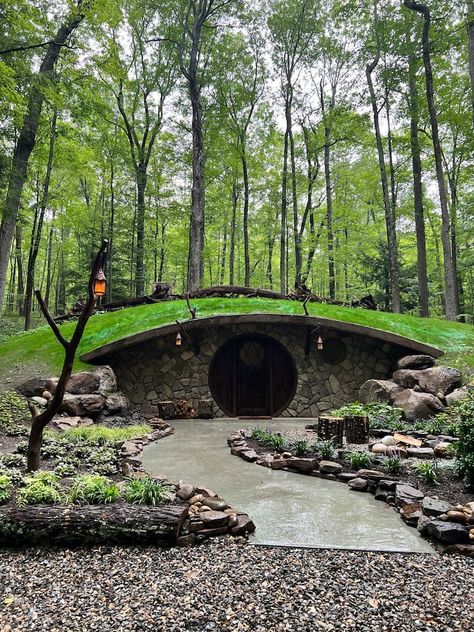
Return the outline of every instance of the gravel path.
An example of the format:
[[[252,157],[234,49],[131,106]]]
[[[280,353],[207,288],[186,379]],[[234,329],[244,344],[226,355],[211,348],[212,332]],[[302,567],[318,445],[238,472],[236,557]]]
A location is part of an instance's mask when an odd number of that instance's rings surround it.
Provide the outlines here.
[[[474,627],[474,560],[470,558],[293,549],[272,549],[240,545],[224,538],[194,549],[170,549],[104,547],[92,549],[0,551],[0,631],[96,632],[163,631],[273,632],[286,631],[311,632],[341,630],[402,632],[468,630]]]

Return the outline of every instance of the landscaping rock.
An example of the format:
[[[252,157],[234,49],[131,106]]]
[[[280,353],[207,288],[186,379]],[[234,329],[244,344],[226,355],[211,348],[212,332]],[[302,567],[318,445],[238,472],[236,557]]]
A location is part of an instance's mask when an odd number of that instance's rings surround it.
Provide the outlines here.
[[[115,374],[113,370],[110,366],[102,366],[94,371],[94,376],[99,379],[99,383],[98,392],[101,394],[106,395],[117,390],[117,380]]]
[[[255,525],[247,514],[239,514],[237,517],[238,521],[236,525],[230,528],[230,533],[235,536],[244,535],[248,533],[253,533],[255,530]]]
[[[80,395],[95,393],[99,387],[100,381],[98,377],[92,373],[88,372],[82,372],[71,375],[67,384],[66,392],[71,394]]]
[[[355,477],[353,472],[339,472],[341,473],[337,474],[337,479],[343,482],[347,483],[352,480],[354,480]]]
[[[240,457],[246,461],[251,462],[255,462],[258,460],[258,456],[259,456],[254,450],[250,449],[246,450],[242,450],[239,454]]]
[[[419,519],[417,525],[417,531],[422,535],[426,534],[427,532],[427,527],[428,525],[431,521],[429,517],[425,515],[421,515]]]
[[[402,388],[392,380],[383,380],[369,379],[359,388],[359,399],[362,403],[381,402],[392,402],[395,398],[402,390]]]
[[[229,506],[223,499],[217,498],[204,498],[203,503],[203,505],[209,507],[213,510],[222,512],[229,508]]]
[[[393,377],[394,382],[405,389],[413,389],[418,383],[419,371],[410,369],[402,369],[394,372]]]
[[[439,520],[435,520],[430,522],[426,529],[427,533],[442,542],[449,544],[461,544],[469,542],[469,536],[465,527],[458,523],[441,521]]]
[[[371,446],[370,449],[374,454],[380,454],[385,455],[388,451],[388,446],[382,443],[376,443]]]
[[[46,407],[48,404],[48,400],[40,396],[34,396],[32,397],[31,397],[30,401],[37,406],[44,407]]]
[[[130,408],[130,403],[127,397],[122,393],[117,392],[112,394],[108,395],[105,403],[105,412],[108,414],[112,414],[124,416],[129,412]]]
[[[407,484],[401,483],[402,484],[397,484],[395,494],[396,503],[397,507],[402,507],[408,504],[421,503],[425,495],[419,490]]]
[[[357,476],[361,478],[370,479],[370,480],[378,482],[385,479],[386,478],[386,474],[382,472],[376,471],[378,470],[365,469],[361,469],[357,471]]]
[[[142,452],[142,444],[134,441],[126,441],[121,445],[120,449],[120,453],[121,457],[125,458],[134,457],[138,455]]]
[[[268,453],[266,454],[260,455],[257,461],[257,464],[266,467],[271,468],[272,463],[274,459],[273,455]]]
[[[445,458],[448,456],[451,449],[451,443],[445,442],[440,442],[435,445],[433,449],[434,449],[434,453],[436,457],[441,458]]]
[[[284,468],[287,467],[287,460],[282,458],[278,459],[277,460],[276,455],[271,463],[271,469],[275,470],[279,470]]]
[[[229,514],[219,511],[215,511],[211,510],[200,514],[200,518],[204,524],[207,529],[214,528],[222,527],[227,525],[229,518]]]
[[[348,482],[348,486],[352,489],[356,491],[363,491],[363,492],[367,491],[368,486],[368,482],[366,479],[360,478],[355,478],[349,481]]]
[[[54,418],[52,424],[56,427],[61,430],[67,430],[71,428],[88,426],[93,425],[93,421],[89,418],[76,416],[72,417],[70,416],[59,416]]]
[[[457,387],[461,385],[461,374],[459,370],[444,366],[438,366],[426,369],[419,372],[418,383],[423,390],[434,395],[441,393],[445,395],[451,392]]]
[[[46,388],[47,378],[35,377],[25,381],[16,387],[16,391],[26,397],[41,396],[44,390],[50,390]]]
[[[320,472],[323,474],[339,474],[342,470],[342,466],[338,463],[327,460],[322,460],[320,463]]]
[[[412,504],[408,504],[403,506],[400,510],[400,514],[402,518],[405,522],[411,526],[417,526],[419,520],[422,516],[422,512],[419,503],[414,503]]]
[[[422,501],[421,506],[425,515],[435,517],[445,514],[449,511],[450,505],[449,503],[444,501],[426,496]]]
[[[99,414],[103,409],[105,405],[105,398],[98,394],[89,394],[81,395],[69,394],[67,393],[64,398],[61,410],[72,416],[88,416],[93,417]]]
[[[405,418],[409,421],[413,421],[420,419],[428,418],[445,409],[440,400],[430,393],[419,393],[409,389],[406,389],[399,394],[394,401],[395,406],[402,409]]]
[[[177,496],[182,500],[186,501],[192,497],[194,496],[195,489],[193,485],[189,484],[183,484],[179,489],[177,492]]]
[[[454,390],[452,392],[445,395],[446,405],[450,406],[456,402],[461,401],[467,398],[468,392],[466,387],[462,387]]]
[[[435,360],[433,357],[426,355],[410,355],[401,358],[397,361],[396,366],[396,370],[403,369],[424,369],[432,367],[435,365]]]
[[[409,457],[424,459],[430,459],[434,458],[435,454],[434,449],[427,447],[407,447],[407,453]]]
[[[316,459],[312,458],[291,457],[287,462],[288,467],[295,469],[301,472],[309,472],[315,469],[317,464]]]
[[[447,517],[449,521],[463,524],[467,522],[467,517],[465,513],[461,511],[451,510],[447,512]]]
[[[397,445],[397,441],[395,439],[392,435],[386,435],[386,436],[382,438],[381,443],[388,447],[393,447]]]
[[[205,497],[217,497],[217,495],[214,491],[207,487],[203,486],[196,486],[195,491],[196,494],[201,494]]]

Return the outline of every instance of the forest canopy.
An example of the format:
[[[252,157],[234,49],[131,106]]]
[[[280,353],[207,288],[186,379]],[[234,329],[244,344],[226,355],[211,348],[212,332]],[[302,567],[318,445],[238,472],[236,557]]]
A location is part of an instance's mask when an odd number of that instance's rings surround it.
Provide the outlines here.
[[[91,262],[103,238],[109,239],[106,302],[152,293],[154,282],[168,282],[179,292],[222,283],[287,291],[309,289],[326,299],[350,302],[371,293],[382,309],[472,321],[474,313],[474,193],[472,184],[474,159],[474,1],[342,0],[134,0],[0,0],[0,312],[21,315],[27,329],[36,310],[33,289],[40,289],[51,312],[62,315],[84,294]]]

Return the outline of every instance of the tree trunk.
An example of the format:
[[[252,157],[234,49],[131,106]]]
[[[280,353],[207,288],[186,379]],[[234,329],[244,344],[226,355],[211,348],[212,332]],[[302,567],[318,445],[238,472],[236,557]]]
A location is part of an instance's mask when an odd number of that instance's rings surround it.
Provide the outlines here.
[[[113,302],[113,260],[114,242],[115,220],[115,170],[113,161],[113,157],[110,162],[110,177],[109,181],[110,195],[110,202],[109,225],[108,229],[109,249],[107,276],[107,302]]]
[[[48,236],[47,251],[46,276],[45,301],[45,306],[49,309],[50,302],[50,298],[52,282],[52,254],[53,230],[53,226],[51,225]],[[54,222],[55,215],[53,211],[52,222]]]
[[[331,178],[331,162],[330,137],[331,133],[330,128],[325,122],[324,131],[325,135],[324,158],[325,179],[326,193],[326,222],[327,234],[328,256],[329,290],[329,295],[331,299],[335,299],[335,276],[334,253],[333,213],[332,187]]]
[[[137,198],[136,231],[136,248],[135,271],[135,296],[141,296],[145,294],[145,281],[144,258],[144,237],[145,215],[145,196],[147,181],[147,176],[146,167],[141,161],[138,165],[136,174]]]
[[[16,223],[15,230],[15,246],[17,273],[17,302],[18,312],[20,316],[24,316],[24,279],[23,268],[22,245],[22,238],[21,227],[19,223]]]
[[[433,148],[435,160],[442,221],[441,238],[443,248],[445,291],[445,313],[448,320],[456,320],[458,313],[458,298],[456,290],[456,279],[451,246],[451,232],[447,190],[442,160],[442,156],[437,113],[434,98],[433,74],[431,65],[430,42],[429,36],[431,21],[431,15],[427,5],[409,0],[404,0],[405,6],[421,14],[424,19],[422,41],[424,66],[425,70],[426,92],[431,127]]]
[[[429,317],[429,297],[427,267],[427,260],[422,181],[422,168],[419,135],[419,109],[418,90],[416,78],[416,61],[415,52],[409,42],[410,49],[409,58],[409,84],[410,132],[413,178],[414,204],[414,211],[416,232],[417,250],[418,301],[420,317]]]
[[[82,506],[51,506],[43,505],[19,507],[13,505],[0,508],[0,544],[42,544],[51,542],[65,544],[144,543],[169,546],[175,545],[188,512],[188,505],[166,505],[154,507],[146,507],[124,504],[113,504],[97,506],[90,505]]]
[[[236,183],[234,181],[232,188],[232,210],[231,223],[230,240],[229,263],[229,284],[232,285],[234,284],[235,250],[236,221],[238,198],[238,192]]]
[[[290,123],[289,134],[290,156],[291,167],[292,197],[293,223],[293,229],[295,252],[295,289],[301,289],[301,270],[302,262],[301,243],[299,225],[297,193],[296,168],[294,139],[292,130],[291,115],[290,111]]]
[[[244,248],[244,285],[249,288],[250,284],[250,268],[249,245],[248,220],[249,210],[249,188],[248,169],[245,145],[242,148],[241,161],[242,165],[243,183],[244,202],[243,209],[243,226]]]
[[[6,199],[4,206],[0,228],[0,311],[3,300],[9,255],[22,194],[27,175],[28,162],[35,145],[44,97],[44,78],[48,77],[54,69],[62,48],[74,31],[80,24],[84,17],[81,11],[82,0],[79,0],[57,32],[53,42],[49,45],[37,75],[34,80],[29,96],[27,107],[22,126],[14,151]]]
[[[228,231],[227,216],[225,219],[223,239],[223,243],[221,256],[220,267],[220,285],[224,284],[225,280],[225,271],[226,265],[227,247]]]
[[[473,123],[474,126],[474,0],[466,0],[467,14],[467,26],[468,40],[469,62],[469,72],[471,91],[471,100]]]
[[[400,313],[401,309],[401,305],[399,283],[399,275],[396,233],[395,219],[389,193],[387,174],[379,120],[379,112],[372,78],[372,74],[378,64],[379,59],[378,54],[374,61],[366,66],[366,74],[373,114],[374,128],[376,140],[384,206],[389,258],[390,293],[393,312]]]
[[[25,322],[24,327],[25,331],[29,330],[31,323],[31,316],[33,292],[35,279],[35,267],[41,241],[44,218],[49,196],[49,189],[53,165],[55,140],[56,136],[57,109],[54,109],[51,121],[49,150],[42,196],[41,200],[37,209],[37,217],[36,230],[32,230],[31,246],[28,259],[27,272],[27,278],[25,300]]]
[[[202,122],[202,109],[200,89],[197,82],[196,77],[189,79],[189,87],[192,109],[192,180],[191,213],[189,241],[188,276],[188,291],[194,291],[200,287],[203,274],[204,221],[205,217],[205,159]]]
[[[283,160],[282,181],[281,204],[280,231],[280,290],[282,294],[286,294],[286,243],[287,221],[287,191],[288,169],[288,160],[289,138],[288,127],[284,137],[284,147]]]

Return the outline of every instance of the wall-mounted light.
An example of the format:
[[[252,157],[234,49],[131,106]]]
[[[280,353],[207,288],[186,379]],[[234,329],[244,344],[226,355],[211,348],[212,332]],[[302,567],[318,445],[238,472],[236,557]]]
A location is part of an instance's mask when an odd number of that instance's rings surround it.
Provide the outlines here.
[[[177,332],[175,341],[175,345],[177,346],[181,346],[182,344],[182,337],[180,333],[181,332]]]
[[[106,291],[106,279],[102,268],[99,268],[94,280],[94,295],[97,297],[105,295]]]
[[[318,335],[316,342],[317,347],[318,351],[322,351],[324,347],[324,342],[322,337],[320,336],[322,335]]]

